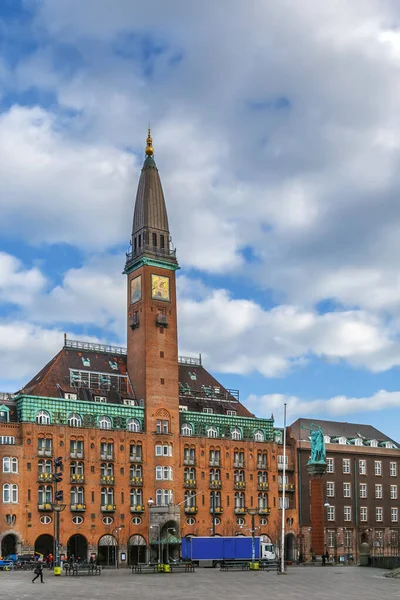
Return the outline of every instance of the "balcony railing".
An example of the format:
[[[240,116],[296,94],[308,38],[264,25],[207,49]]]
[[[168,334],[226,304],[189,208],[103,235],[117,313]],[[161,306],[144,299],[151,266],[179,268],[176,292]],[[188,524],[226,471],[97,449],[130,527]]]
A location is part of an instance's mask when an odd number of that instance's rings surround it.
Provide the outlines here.
[[[103,484],[110,485],[114,485],[115,483],[115,477],[110,475],[101,475],[100,478],[100,483]]]
[[[52,457],[53,453],[52,454],[52,449],[38,449],[38,456]]]
[[[258,514],[261,515],[269,515],[270,513],[270,508],[262,507],[258,507]]]
[[[288,492],[294,492],[295,490],[295,484],[291,483],[286,483],[285,486],[285,491]],[[278,489],[279,491],[283,491],[283,485],[282,483],[278,483]]]
[[[133,513],[143,513],[145,509],[144,505],[139,504],[137,505],[131,505],[130,508],[130,512]]]
[[[210,506],[210,513],[213,514],[219,514],[223,513],[223,507],[219,506],[218,506],[213,510],[212,506],[211,508]]]
[[[294,469],[294,464],[292,463],[287,463],[285,469],[287,471],[293,471]],[[278,462],[278,470],[283,470],[284,466],[284,464]]]
[[[196,514],[198,511],[198,507],[196,506],[185,506],[184,509],[185,513],[188,514]]]
[[[52,507],[51,503],[41,503],[43,504],[38,504],[38,510],[44,512],[50,512],[53,510]]]
[[[246,482],[244,481],[234,481],[234,489],[239,490],[244,490],[246,487]]]
[[[244,459],[235,459],[234,462],[234,467],[237,468],[243,468],[245,464],[245,463]]]
[[[51,473],[45,473],[41,472],[43,473],[38,473],[38,482],[43,482],[52,483],[53,481],[53,474]]]
[[[135,477],[130,477],[130,485],[134,487],[142,487],[143,485],[143,477],[139,476],[133,476]]]
[[[213,479],[215,480],[210,480],[209,484],[209,488],[212,489],[221,489],[222,487],[222,480],[217,480]]]
[[[234,511],[236,515],[237,514],[245,514],[246,512],[246,508],[244,507],[235,507]]]
[[[194,466],[196,463],[196,459],[193,457],[184,457],[183,464],[185,465],[189,465]]]
[[[220,459],[217,459],[213,458],[215,459],[210,459],[209,464],[210,467],[219,467],[221,463]]]
[[[267,470],[268,466],[267,468],[267,463],[265,462],[258,462],[257,465],[257,469],[263,470]]]
[[[101,512],[105,512],[107,513],[111,512],[115,512],[116,508],[116,505],[114,504],[108,504],[104,505],[101,505]]]
[[[142,455],[138,455],[134,454],[135,455],[130,455],[129,459],[131,463],[132,462],[137,463],[142,463],[143,461]]]
[[[70,452],[70,458],[75,459],[83,459],[84,455],[84,452],[82,451],[77,451],[73,450],[71,451]]]
[[[77,503],[79,504],[71,504],[70,506],[70,510],[74,512],[82,512],[86,511],[86,504],[82,503]]]
[[[267,482],[258,482],[258,490],[261,491],[269,491],[269,483]]]
[[[114,461],[114,454],[112,453],[101,453],[100,458],[105,461]]]
[[[85,483],[85,478],[84,474],[71,474],[70,477],[70,482],[73,483],[78,483],[80,484]]]
[[[196,484],[196,479],[185,479],[184,482],[184,487],[187,488],[196,488],[197,482]]]
[[[157,256],[164,257],[168,257],[175,258],[176,254],[176,250],[169,247],[162,248],[148,244],[143,244],[135,249],[133,248],[130,253],[126,253],[126,261],[128,265],[131,262],[136,258],[147,252],[151,253]]]

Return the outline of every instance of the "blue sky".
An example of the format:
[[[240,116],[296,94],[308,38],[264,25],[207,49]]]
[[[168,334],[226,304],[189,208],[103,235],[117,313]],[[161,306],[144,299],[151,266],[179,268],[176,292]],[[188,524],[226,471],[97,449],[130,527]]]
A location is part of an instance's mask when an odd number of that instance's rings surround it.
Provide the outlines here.
[[[156,157],[166,196],[172,234],[182,268],[179,277],[180,354],[202,354],[205,365],[228,387],[240,388],[241,399],[259,416],[274,414],[279,425],[287,401],[289,422],[301,416],[371,423],[396,439],[400,410],[400,294],[399,261],[400,123],[398,119],[400,54],[399,9],[395,3],[366,0],[351,5],[343,0],[332,5],[305,0],[301,3],[227,0],[199,3],[123,0],[57,0],[4,0],[0,5],[0,198],[2,233],[0,245],[0,390],[17,390],[60,349],[64,330],[69,336],[125,344],[125,281],[121,273],[128,241],[148,122],[152,125]]]

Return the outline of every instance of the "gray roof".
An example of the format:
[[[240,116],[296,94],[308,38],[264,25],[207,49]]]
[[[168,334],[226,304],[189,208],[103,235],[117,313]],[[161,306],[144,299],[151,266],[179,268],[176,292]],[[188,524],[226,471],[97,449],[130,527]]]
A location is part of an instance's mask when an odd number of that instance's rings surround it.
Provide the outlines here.
[[[379,442],[388,441],[392,442],[397,445],[400,444],[374,427],[370,425],[314,419],[299,418],[290,427],[292,434],[296,440],[308,440],[308,436],[306,431],[301,428],[304,427],[309,427],[311,423],[315,423],[316,425],[320,426],[324,434],[330,437],[338,437],[342,436],[351,439],[361,436],[367,440],[377,439]]]
[[[163,191],[158,171],[156,164],[152,156],[148,156],[144,162],[139,182],[136,199],[133,223],[132,236],[143,230],[152,230],[164,232],[168,240],[169,230],[168,218]]]

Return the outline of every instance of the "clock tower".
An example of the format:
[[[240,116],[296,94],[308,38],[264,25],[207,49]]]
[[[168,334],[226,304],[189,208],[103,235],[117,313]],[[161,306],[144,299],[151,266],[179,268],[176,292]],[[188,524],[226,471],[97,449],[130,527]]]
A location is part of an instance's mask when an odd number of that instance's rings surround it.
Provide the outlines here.
[[[172,245],[164,196],[158,171],[154,158],[150,128],[147,139],[146,154],[138,186],[134,212],[131,242],[131,251],[127,256],[124,272],[127,276],[127,370],[137,398],[145,407],[146,431],[172,434],[179,434],[179,399],[176,282],[175,272],[179,267]]]

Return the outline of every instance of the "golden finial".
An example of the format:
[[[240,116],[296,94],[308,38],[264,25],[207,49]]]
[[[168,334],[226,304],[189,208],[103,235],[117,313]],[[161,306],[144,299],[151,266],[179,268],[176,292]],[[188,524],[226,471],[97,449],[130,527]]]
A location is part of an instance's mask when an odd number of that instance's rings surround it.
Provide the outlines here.
[[[146,142],[147,143],[145,151],[145,154],[148,156],[153,156],[154,154],[154,150],[152,144],[152,140],[150,126],[148,129],[148,134]]]

